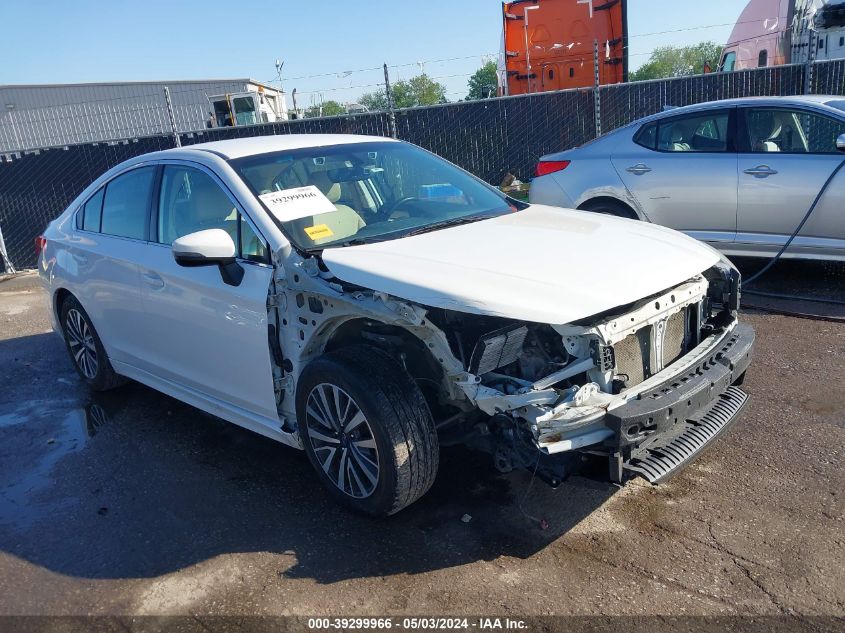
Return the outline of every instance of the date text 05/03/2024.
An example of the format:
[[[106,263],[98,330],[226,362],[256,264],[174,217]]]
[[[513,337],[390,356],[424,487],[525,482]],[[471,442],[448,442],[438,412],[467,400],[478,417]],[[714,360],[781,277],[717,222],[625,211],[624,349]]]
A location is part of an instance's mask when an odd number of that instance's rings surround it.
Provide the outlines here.
[[[326,617],[322,618],[309,618],[307,624],[309,630],[333,630],[378,629],[387,630],[395,628],[406,630],[467,630],[471,629],[486,630],[524,630],[528,628],[524,620],[508,618],[488,617],[480,617],[476,619],[460,617],[417,617],[391,618],[366,617],[338,618]]]

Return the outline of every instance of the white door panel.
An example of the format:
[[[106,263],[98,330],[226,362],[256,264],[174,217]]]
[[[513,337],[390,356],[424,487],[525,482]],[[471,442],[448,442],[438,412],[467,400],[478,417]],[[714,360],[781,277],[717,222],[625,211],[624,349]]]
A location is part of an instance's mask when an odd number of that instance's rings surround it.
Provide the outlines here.
[[[143,322],[143,314],[137,261],[141,259],[147,246],[145,242],[94,233],[80,233],[81,238],[67,248],[65,269],[75,271],[78,284],[73,287],[73,291],[87,312],[105,347],[109,357],[119,361],[134,363],[144,354],[145,344],[138,336],[138,329]]]
[[[245,274],[239,286],[224,284],[218,266],[182,267],[175,262],[170,247],[163,245],[151,245],[150,252],[140,270],[140,282],[146,316],[144,338],[150,342],[143,369],[271,419],[277,419],[269,346],[266,300],[272,276],[271,266],[242,262]]]

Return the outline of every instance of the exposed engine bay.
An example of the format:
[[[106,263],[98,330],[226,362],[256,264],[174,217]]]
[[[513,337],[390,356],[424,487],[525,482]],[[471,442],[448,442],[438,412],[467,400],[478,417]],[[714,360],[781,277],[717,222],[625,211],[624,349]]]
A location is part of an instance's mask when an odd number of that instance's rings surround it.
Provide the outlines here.
[[[329,281],[335,289],[337,309],[364,315],[331,329],[314,320],[315,332],[311,346],[306,335],[302,363],[309,354],[322,353],[359,340],[388,351],[418,383],[434,416],[441,444],[463,443],[491,453],[499,471],[529,467],[555,486],[568,472],[556,457],[577,457],[579,451],[601,452],[601,444],[613,434],[603,420],[614,409],[638,397],[638,393],[670,378],[698,359],[736,324],[739,278],[734,268],[721,263],[695,277],[656,295],[565,325],[542,324],[417,305],[380,293],[340,285],[325,271],[316,270],[314,282]],[[305,311],[313,301],[309,296],[296,296],[296,305]]]
[[[709,280],[703,274],[668,291],[574,324],[556,325],[508,322],[502,319],[444,312],[441,324],[457,357],[478,382],[474,400],[479,408],[489,415],[474,443],[493,453],[497,467],[504,472],[516,467],[538,468],[538,449],[543,457],[591,446],[611,434],[599,425],[609,409],[637,395],[641,386],[655,383],[705,340],[735,323],[735,311],[730,309],[732,299],[730,271],[709,271]],[[553,470],[546,478],[557,484],[565,473]]]

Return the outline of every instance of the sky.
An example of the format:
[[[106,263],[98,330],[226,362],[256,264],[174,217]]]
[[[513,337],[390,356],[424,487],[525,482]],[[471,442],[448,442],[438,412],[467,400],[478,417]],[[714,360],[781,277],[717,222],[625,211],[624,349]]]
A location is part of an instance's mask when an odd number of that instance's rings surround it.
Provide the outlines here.
[[[355,101],[360,94],[378,89],[383,81],[382,63],[388,63],[392,82],[424,72],[446,85],[449,101],[465,97],[469,75],[481,65],[498,54],[501,35],[501,2],[497,0],[370,0],[366,2],[331,0],[220,2],[213,0],[148,0],[132,2],[117,0],[0,0],[0,40],[3,44],[0,84],[26,84],[194,79],[247,77],[277,85],[276,59],[283,60],[282,85],[287,93],[296,87],[300,107],[319,100]],[[708,40],[724,43],[746,2],[742,0],[706,0],[706,11],[695,11],[704,4],[693,0],[629,0],[630,65],[632,70],[648,60],[649,53],[657,46],[690,44]]]

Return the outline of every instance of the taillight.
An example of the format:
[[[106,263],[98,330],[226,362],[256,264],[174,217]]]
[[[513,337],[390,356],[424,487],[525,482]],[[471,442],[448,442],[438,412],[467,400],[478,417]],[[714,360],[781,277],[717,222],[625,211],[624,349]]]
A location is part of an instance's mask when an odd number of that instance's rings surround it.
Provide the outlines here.
[[[570,165],[571,161],[566,160],[564,161],[542,161],[537,164],[535,176],[541,176],[564,170]]]
[[[35,238],[35,247],[36,255],[40,255],[45,248],[47,243],[47,239],[43,235],[39,235],[39,236]]]

